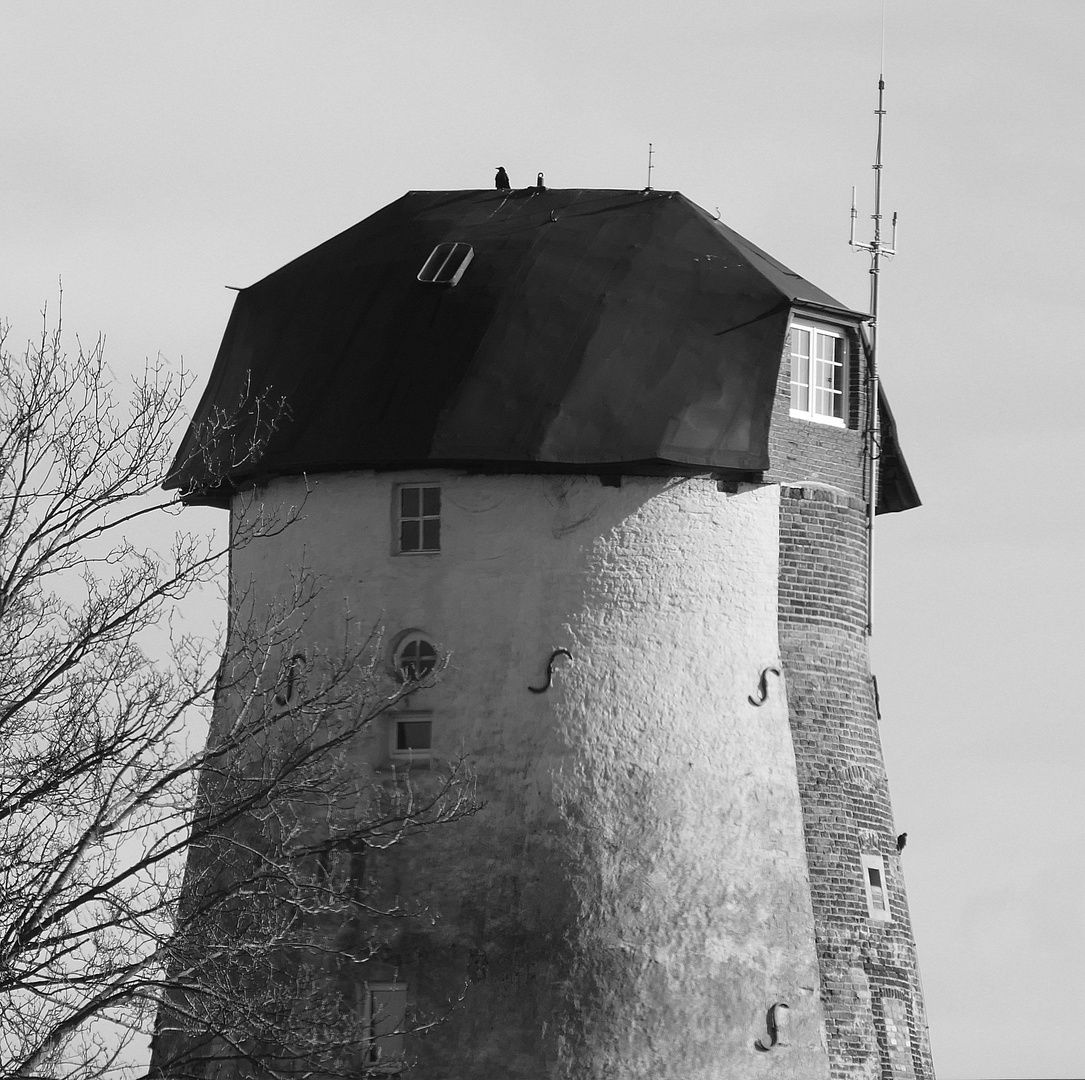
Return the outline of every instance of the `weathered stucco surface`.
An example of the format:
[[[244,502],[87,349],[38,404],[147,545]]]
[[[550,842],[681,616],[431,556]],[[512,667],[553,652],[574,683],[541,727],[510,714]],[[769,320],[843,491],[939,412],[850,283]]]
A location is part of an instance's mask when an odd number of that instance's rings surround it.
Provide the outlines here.
[[[302,564],[326,578],[306,627],[307,637],[324,648],[341,637],[344,606],[362,623],[383,625],[386,649],[397,631],[418,627],[451,656],[439,686],[416,693],[414,703],[432,709],[435,759],[467,758],[486,808],[474,818],[424,835],[372,860],[371,871],[385,890],[426,906],[433,917],[402,922],[371,979],[393,974],[409,983],[411,1004],[423,1015],[449,1014],[446,1022],[407,1043],[420,1078],[558,1077],[821,1078],[828,1074],[811,898],[795,763],[783,684],[770,673],[764,705],[751,705],[762,669],[778,665],[779,488],[771,485],[726,495],[709,479],[626,478],[618,488],[591,477],[474,476],[437,471],[340,474],[313,481],[299,521],[282,533],[234,552],[233,579],[268,589]],[[393,485],[402,481],[442,484],[442,549],[439,555],[392,554]],[[357,766],[360,782],[388,787],[396,782],[379,764],[387,735],[379,721]],[[791,1006],[787,1045],[763,1052],[766,1010],[780,1000]],[[271,509],[301,502],[301,482],[279,479],[260,494]],[[552,651],[561,646],[574,655],[556,662],[553,688],[538,695]]]

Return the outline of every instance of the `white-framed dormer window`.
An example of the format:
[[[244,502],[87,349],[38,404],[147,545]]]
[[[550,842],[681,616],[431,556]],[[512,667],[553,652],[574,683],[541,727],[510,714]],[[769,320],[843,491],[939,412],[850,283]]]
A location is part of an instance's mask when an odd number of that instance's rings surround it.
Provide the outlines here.
[[[865,891],[869,915],[874,921],[891,921],[892,917],[890,907],[885,871],[884,859],[879,855],[863,853],[861,857]]]
[[[401,484],[394,489],[394,514],[396,530],[395,540],[396,550],[398,554],[432,554],[440,552],[441,540],[441,490],[439,485],[429,484]]]
[[[791,392],[790,413],[792,417],[843,427],[847,417],[847,337],[842,330],[827,325],[795,319],[790,326],[791,365]]]

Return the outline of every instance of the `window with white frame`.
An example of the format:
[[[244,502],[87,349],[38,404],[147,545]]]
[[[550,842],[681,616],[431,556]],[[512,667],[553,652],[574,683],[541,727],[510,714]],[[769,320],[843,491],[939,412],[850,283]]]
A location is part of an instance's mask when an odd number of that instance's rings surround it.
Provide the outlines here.
[[[864,884],[869,915],[874,921],[890,921],[892,917],[890,909],[884,862],[882,856],[863,853],[862,858]]]
[[[396,487],[394,505],[396,529],[396,551],[401,554],[422,554],[439,552],[441,544],[441,486],[429,484],[404,484]]]
[[[810,322],[796,320],[791,324],[790,333],[791,355],[791,393],[790,416],[843,427],[846,421],[847,375],[847,338],[842,330]]]
[[[388,757],[394,764],[407,764],[424,767],[430,765],[432,750],[432,710],[420,709],[408,709],[389,713],[390,724],[389,735]]]
[[[402,1059],[404,1052],[404,1034],[408,985],[402,982],[367,983],[364,992],[364,1018],[368,1039],[367,1057],[368,1063],[388,1064]]]

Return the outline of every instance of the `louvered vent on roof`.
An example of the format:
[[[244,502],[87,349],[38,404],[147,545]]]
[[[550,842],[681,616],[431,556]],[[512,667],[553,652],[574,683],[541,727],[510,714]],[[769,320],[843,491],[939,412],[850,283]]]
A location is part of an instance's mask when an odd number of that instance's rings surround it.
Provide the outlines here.
[[[462,276],[473,257],[473,249],[469,244],[460,242],[438,244],[418,274],[416,279],[424,283],[456,285]]]

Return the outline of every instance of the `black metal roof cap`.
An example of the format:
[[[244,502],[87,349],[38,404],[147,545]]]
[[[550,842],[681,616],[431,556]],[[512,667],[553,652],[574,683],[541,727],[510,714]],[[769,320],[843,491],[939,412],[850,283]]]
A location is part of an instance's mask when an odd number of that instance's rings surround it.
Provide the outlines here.
[[[198,501],[221,502],[232,487],[270,476],[335,470],[443,465],[514,471],[762,471],[768,467],[767,438],[780,359],[792,306],[806,306],[856,323],[863,319],[735,233],[677,192],[531,189],[410,193],[239,293],[209,383],[166,482]],[[456,285],[420,282],[417,276],[437,244],[469,243],[474,256]]]

